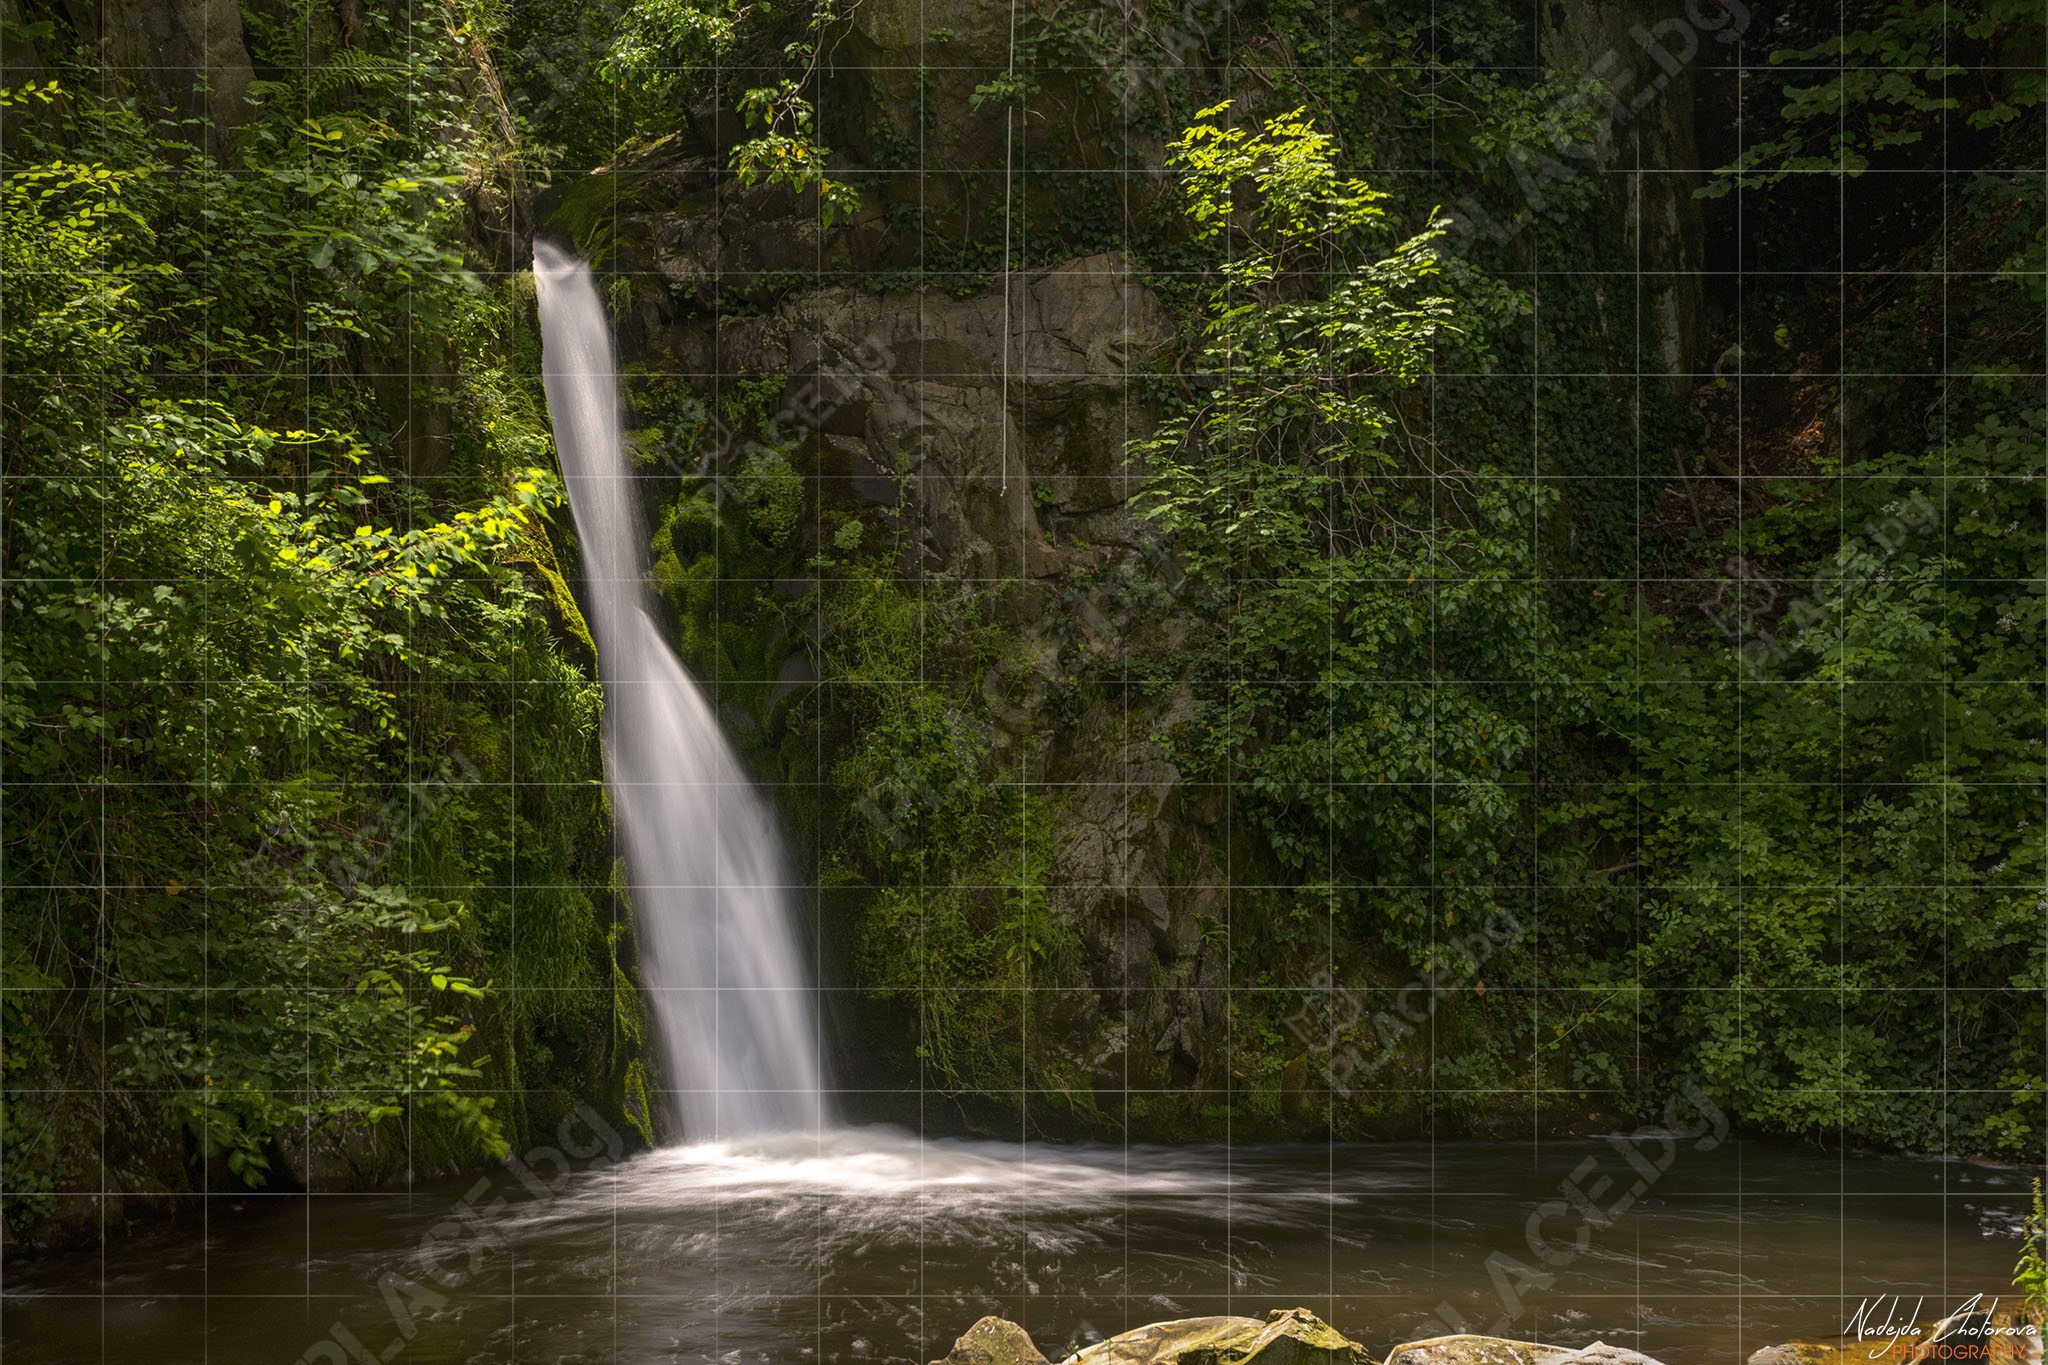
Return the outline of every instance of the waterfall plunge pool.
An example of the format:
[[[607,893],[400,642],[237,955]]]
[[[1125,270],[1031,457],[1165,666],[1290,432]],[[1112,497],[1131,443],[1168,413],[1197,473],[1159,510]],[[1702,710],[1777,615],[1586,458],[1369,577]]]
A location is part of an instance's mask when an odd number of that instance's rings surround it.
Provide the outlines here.
[[[1656,1187],[1577,1249],[1570,1217],[1541,1224],[1554,1265],[1531,1253],[1527,1222],[1587,1158],[1621,1182],[1629,1167],[1602,1139],[1313,1146],[1124,1147],[927,1139],[886,1127],[661,1148],[566,1180],[543,1199],[502,1173],[465,1207],[479,1177],[417,1183],[409,1192],[191,1196],[177,1221],[109,1241],[102,1252],[5,1257],[0,1347],[41,1363],[135,1359],[253,1363],[359,1359],[329,1330],[337,1321],[368,1358],[414,1362],[925,1362],[944,1355],[954,1336],[986,1312],[1024,1322],[1046,1353],[1158,1319],[1306,1305],[1378,1353],[1432,1329],[1443,1302],[1484,1332],[1503,1314],[1488,1258],[1508,1257],[1547,1284],[1504,1270],[1522,1313],[1504,1334],[1576,1345],[1597,1339],[1638,1348],[1671,1365],[1737,1365],[1765,1344],[1834,1337],[1862,1301],[1898,1294],[1927,1321],[1975,1294],[2008,1294],[2028,1173],[1950,1160],[1833,1154],[1732,1140],[1705,1154],[1683,1145]]]

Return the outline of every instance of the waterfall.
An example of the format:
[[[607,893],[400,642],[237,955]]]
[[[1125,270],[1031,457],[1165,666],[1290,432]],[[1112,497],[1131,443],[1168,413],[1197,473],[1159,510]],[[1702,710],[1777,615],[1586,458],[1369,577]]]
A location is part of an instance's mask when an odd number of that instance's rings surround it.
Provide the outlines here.
[[[632,889],[642,981],[649,999],[673,1114],[689,1141],[818,1127],[824,1121],[816,998],[806,971],[787,861],[770,803],[742,771],[707,699],[665,641],[651,607],[646,523],[621,437],[616,365],[605,312],[588,266],[543,242],[535,247],[546,396],[581,548],[587,586],[586,612],[598,654],[604,701],[603,742],[608,785]]]

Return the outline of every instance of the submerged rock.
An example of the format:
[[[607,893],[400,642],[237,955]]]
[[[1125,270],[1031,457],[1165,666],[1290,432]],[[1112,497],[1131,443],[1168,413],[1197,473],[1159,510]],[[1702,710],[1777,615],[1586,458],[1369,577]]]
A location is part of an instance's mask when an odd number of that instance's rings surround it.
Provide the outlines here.
[[[1211,1351],[1221,1343],[1246,1339],[1266,1326],[1260,1319],[1235,1316],[1204,1316],[1148,1324],[1086,1347],[1068,1358],[1061,1365],[1165,1365],[1185,1359],[1210,1359],[1194,1353]]]
[[[1840,1355],[1839,1349],[1831,1352],[1829,1348],[1814,1343],[1790,1342],[1760,1348],[1749,1357],[1746,1365],[1823,1365],[1831,1354]]]
[[[1387,1357],[1384,1365],[1541,1365],[1545,1357],[1557,1353],[1557,1347],[1547,1348],[1537,1343],[1469,1334],[1460,1334],[1426,1339],[1398,1346]]]
[[[1974,1311],[1953,1314],[1937,1323],[1925,1343],[1914,1351],[1913,1358],[1917,1360],[1932,1358],[1945,1362],[1964,1360],[1990,1361],[1993,1357],[1993,1343],[1999,1339],[1992,1312]]]
[[[1199,1317],[1151,1324],[1092,1345],[1070,1357],[1062,1365],[1254,1365],[1369,1365],[1370,1358],[1362,1348],[1303,1308],[1273,1310],[1265,1319],[1230,1316]]]
[[[986,1316],[973,1324],[958,1338],[949,1354],[932,1365],[1047,1365],[1046,1357],[1039,1351],[1024,1328],[1017,1324],[996,1316]]]

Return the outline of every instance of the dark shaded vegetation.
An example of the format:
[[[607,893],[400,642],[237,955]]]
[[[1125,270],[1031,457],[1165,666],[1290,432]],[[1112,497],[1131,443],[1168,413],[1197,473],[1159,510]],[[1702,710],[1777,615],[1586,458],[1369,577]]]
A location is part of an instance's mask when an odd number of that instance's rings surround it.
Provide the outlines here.
[[[1582,72],[1537,72],[1537,34],[1489,4],[1255,5],[1149,13],[1150,32],[1192,35],[1148,65],[1097,6],[1029,6],[1014,67],[884,90],[848,44],[846,16],[803,4],[527,0],[509,11],[250,8],[250,112],[228,138],[102,84],[91,37],[54,7],[7,19],[43,74],[6,94],[0,437],[5,447],[1,1135],[11,1229],[37,1224],[64,1190],[356,1181],[491,1158],[590,1098],[649,1137],[629,934],[617,911],[591,672],[518,257],[532,204],[603,265],[629,341],[650,314],[750,317],[821,283],[817,271],[765,271],[676,304],[621,225],[668,191],[647,167],[696,156],[720,201],[843,229],[829,283],[972,296],[1014,271],[1122,249],[1179,319],[1174,352],[1134,377],[1155,427],[1128,452],[1156,549],[1020,597],[921,560],[914,502],[858,496],[834,446],[777,418],[788,376],[627,374],[653,505],[656,573],[684,650],[783,804],[818,882],[843,1077],[895,1118],[942,1094],[945,1123],[1166,1138],[1498,1130],[1649,1113],[1689,1076],[1759,1129],[1920,1149],[2039,1156],[2044,1128],[2044,677],[2042,27],[2037,5],[1863,7],[1847,39],[1791,20],[1699,57],[1693,122],[1705,170],[1684,186],[1698,288],[1668,345],[1642,295],[1638,184],[1582,154],[1604,122]],[[1118,979],[1054,893],[1072,808],[1024,758],[1138,712],[1184,783],[1169,818],[1209,843],[1169,871],[1176,889],[1225,880],[1186,953],[1231,988],[1220,1033],[1168,1048],[1120,1093],[1074,1051],[1148,983]],[[1401,987],[1441,982],[1425,1028],[1386,1025]],[[1170,174],[1089,179],[1150,149]],[[702,460],[720,427],[739,438],[724,466]]]
[[[553,107],[553,138],[634,153],[634,137],[696,139],[756,81],[815,102],[842,175],[914,250],[859,277],[864,288],[987,289],[1004,259],[1002,110],[1021,109],[1034,133],[1010,159],[1012,269],[1127,247],[1184,321],[1180,358],[1140,383],[1162,433],[1134,448],[1174,569],[1129,565],[1129,592],[1195,627],[1170,649],[1126,631],[1107,652],[1068,648],[1030,723],[1043,736],[1185,684],[1199,708],[1156,736],[1193,791],[1227,787],[1233,840],[1213,855],[1237,889],[1202,941],[1229,958],[1228,1086],[1189,1097],[1105,1096],[1057,1054],[1063,1025],[1025,984],[1119,996],[1062,918],[1039,910],[1058,810],[1010,766],[1004,595],[915,571],[874,513],[833,495],[829,452],[758,415],[735,422],[812,494],[800,511],[683,478],[657,540],[695,658],[730,679],[765,767],[827,797],[790,803],[821,863],[842,978],[880,1010],[851,1010],[867,1078],[942,1086],[975,1122],[1009,1121],[1023,1085],[1044,1097],[1028,1115],[1049,1132],[1396,1132],[1427,1117],[1475,1128],[1522,1122],[1533,1090],[1551,1123],[1651,1111],[1689,1074],[1762,1128],[1925,1149],[2037,1153],[2042,1134],[2042,254],[2040,16],[2023,5],[1868,7],[1841,37],[1813,14],[1708,40],[1690,76],[1701,171],[1684,184],[1697,289],[1666,345],[1645,295],[1629,177],[1601,172],[1587,148],[1619,131],[1581,73],[1528,74],[1537,34],[1489,5],[1329,9],[1274,0],[1216,15],[1044,5],[1023,14],[1015,72],[985,73],[966,108],[927,107],[961,50],[950,28],[920,38],[933,70],[908,107],[864,75],[832,13],[632,7],[625,42],[709,43],[720,64],[665,74],[657,109],[605,93]],[[1208,193],[1244,209],[1285,198],[1258,178],[1315,161],[1362,178],[1381,225],[1319,226],[1296,246],[1208,230],[1187,142],[1169,190],[1075,188],[1074,165],[1114,166],[1136,140],[1178,138],[1217,98],[1253,91],[1207,121],[1246,134],[1297,105],[1302,113]],[[1418,971],[1461,983],[1388,1049],[1373,1020]],[[802,273],[743,282],[704,308],[746,315],[815,281]],[[1106,576],[1068,584],[1056,636],[1082,646]],[[1506,911],[1525,933],[1474,977],[1466,935]],[[651,433],[688,427],[698,394],[639,397]],[[776,696],[770,680],[796,649],[830,685]],[[1194,36],[1148,70],[1129,61],[1130,34],[1174,35]],[[1073,89],[1098,91],[1107,124],[1063,112]],[[916,213],[886,175],[918,165]],[[1761,68],[1738,95],[1732,64]]]
[[[566,603],[545,520],[560,497],[518,281],[483,282],[469,256],[476,200],[504,193],[504,157],[457,14],[379,15],[308,67],[293,46],[306,16],[250,27],[260,79],[233,139],[104,89],[93,53],[60,14],[31,25],[45,73],[7,93],[4,253],[5,641],[4,1117],[8,1226],[64,1239],[97,1232],[100,1202],[57,1198],[75,1188],[138,1199],[193,1186],[357,1185],[495,1158],[590,1098],[618,1119],[640,1082],[636,999],[618,972],[608,827],[597,747],[598,696],[551,613]]]

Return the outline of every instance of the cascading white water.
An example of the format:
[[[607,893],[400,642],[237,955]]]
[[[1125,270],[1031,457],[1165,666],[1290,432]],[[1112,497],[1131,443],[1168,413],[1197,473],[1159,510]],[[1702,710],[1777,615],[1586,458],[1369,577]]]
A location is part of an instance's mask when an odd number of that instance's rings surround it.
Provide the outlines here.
[[[604,746],[608,783],[633,893],[643,983],[650,1000],[674,1112],[688,1141],[819,1127],[824,1121],[816,998],[808,979],[783,847],[772,809],[740,767],[704,695],[666,643],[651,608],[645,523],[621,438],[616,365],[605,313],[588,266],[542,242],[535,246],[545,390],[584,561],[588,611],[605,699]]]

